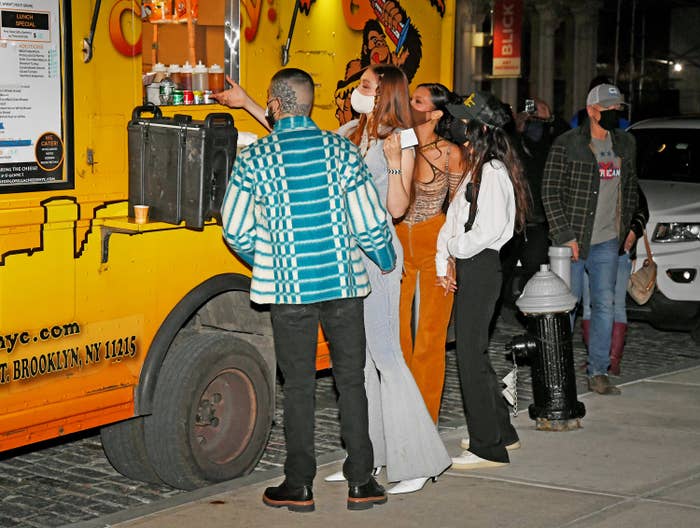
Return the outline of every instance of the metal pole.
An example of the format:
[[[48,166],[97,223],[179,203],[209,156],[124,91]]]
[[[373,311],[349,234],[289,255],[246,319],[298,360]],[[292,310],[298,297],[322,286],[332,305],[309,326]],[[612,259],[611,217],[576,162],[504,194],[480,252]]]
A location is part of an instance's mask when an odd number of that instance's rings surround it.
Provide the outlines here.
[[[632,107],[634,100],[634,56],[635,36],[636,8],[637,0],[633,0],[632,5],[630,32],[630,52],[629,75],[629,93],[630,101],[628,107],[628,121],[631,122],[632,118]]]
[[[293,12],[289,30],[286,42],[282,47],[281,54],[281,62],[282,66],[286,66],[289,61],[289,52],[291,45],[293,34],[300,5],[298,0],[296,0]]]
[[[620,28],[620,22],[621,6],[622,0],[618,0],[617,6],[616,25],[615,34],[614,57],[614,62],[613,83],[617,86],[617,80],[619,68],[618,59],[619,40]]]
[[[640,105],[642,104],[643,98],[643,87],[645,71],[645,64],[646,60],[645,53],[645,38],[646,16],[646,10],[641,19],[641,37],[640,66],[639,89],[638,87]]]

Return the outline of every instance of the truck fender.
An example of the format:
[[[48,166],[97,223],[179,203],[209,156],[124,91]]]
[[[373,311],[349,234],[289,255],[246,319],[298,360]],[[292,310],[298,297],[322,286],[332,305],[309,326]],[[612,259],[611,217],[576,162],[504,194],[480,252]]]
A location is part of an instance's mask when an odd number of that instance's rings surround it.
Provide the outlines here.
[[[250,278],[239,274],[230,273],[214,276],[192,289],[172,310],[160,326],[150,346],[142,368],[138,385],[135,390],[135,415],[151,414],[153,401],[159,371],[169,348],[176,336],[193,314],[211,299],[220,294],[230,291],[250,291]]]

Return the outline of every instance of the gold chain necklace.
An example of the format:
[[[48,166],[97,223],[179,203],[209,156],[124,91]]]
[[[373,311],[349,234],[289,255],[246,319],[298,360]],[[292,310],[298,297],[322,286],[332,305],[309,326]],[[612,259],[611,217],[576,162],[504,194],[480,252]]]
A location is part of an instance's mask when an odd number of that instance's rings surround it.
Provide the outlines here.
[[[433,149],[437,148],[438,143],[443,139],[439,137],[436,137],[436,139],[424,145],[422,145],[418,148],[422,151]]]

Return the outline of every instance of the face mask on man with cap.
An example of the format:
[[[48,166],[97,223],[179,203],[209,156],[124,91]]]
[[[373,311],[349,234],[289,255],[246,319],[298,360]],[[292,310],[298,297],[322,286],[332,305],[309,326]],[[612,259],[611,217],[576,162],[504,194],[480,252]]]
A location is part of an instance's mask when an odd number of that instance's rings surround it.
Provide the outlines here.
[[[602,129],[609,131],[619,127],[619,107],[625,103],[622,95],[616,86],[609,84],[602,84],[592,88],[587,97],[587,106],[592,107],[599,113],[599,117],[595,120]]]
[[[617,109],[609,109],[605,110],[600,110],[600,118],[598,122],[599,126],[605,130],[611,131],[619,127],[619,114]]]

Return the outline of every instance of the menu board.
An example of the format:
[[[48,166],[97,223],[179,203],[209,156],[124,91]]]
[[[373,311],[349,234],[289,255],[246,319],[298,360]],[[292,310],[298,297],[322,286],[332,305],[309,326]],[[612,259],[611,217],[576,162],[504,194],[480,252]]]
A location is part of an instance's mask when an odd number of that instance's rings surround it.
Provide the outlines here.
[[[0,130],[0,193],[47,189],[70,186],[71,182],[67,181],[65,166],[65,146],[62,95],[62,41],[60,19],[60,0],[0,0]]]

